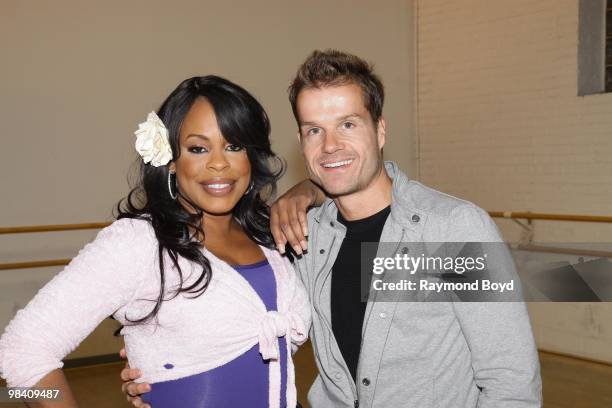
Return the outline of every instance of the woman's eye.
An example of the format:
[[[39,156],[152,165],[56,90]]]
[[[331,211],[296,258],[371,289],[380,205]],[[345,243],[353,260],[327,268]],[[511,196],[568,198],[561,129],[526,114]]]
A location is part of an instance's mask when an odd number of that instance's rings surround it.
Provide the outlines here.
[[[193,146],[188,148],[188,151],[192,153],[202,153],[207,152],[207,149],[203,147],[199,146]]]
[[[229,145],[225,148],[229,151],[236,152],[242,151],[244,148],[245,147],[241,146],[234,144],[230,144],[232,145]]]

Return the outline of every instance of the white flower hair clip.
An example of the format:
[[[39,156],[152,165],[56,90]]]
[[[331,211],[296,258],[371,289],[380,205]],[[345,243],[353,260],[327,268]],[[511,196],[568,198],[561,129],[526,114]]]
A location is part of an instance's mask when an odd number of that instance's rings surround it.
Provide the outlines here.
[[[139,124],[137,129],[134,133],[137,138],[135,144],[136,149],[143,159],[144,163],[149,163],[156,167],[165,165],[172,160],[172,151],[170,146],[168,130],[155,112],[150,112],[147,117],[146,121]]]

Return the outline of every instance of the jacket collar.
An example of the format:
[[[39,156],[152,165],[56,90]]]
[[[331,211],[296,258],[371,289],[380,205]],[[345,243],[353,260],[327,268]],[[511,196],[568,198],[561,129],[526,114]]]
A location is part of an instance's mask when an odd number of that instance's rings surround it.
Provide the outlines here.
[[[419,225],[423,225],[427,215],[422,209],[418,209],[413,200],[413,195],[411,192],[415,182],[400,170],[398,165],[392,161],[384,161],[385,169],[387,173],[392,180],[392,197],[390,217],[394,223],[410,230],[417,230]],[[314,220],[318,223],[328,224],[332,223],[339,228],[344,228],[336,222],[337,216],[337,207],[333,199],[327,198],[320,208],[314,209]]]

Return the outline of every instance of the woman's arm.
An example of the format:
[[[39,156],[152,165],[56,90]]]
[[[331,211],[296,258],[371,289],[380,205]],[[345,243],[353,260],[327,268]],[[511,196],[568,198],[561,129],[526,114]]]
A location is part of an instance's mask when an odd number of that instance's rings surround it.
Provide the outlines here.
[[[326,198],[325,193],[318,186],[308,179],[306,179],[292,187],[274,202],[271,207],[270,216],[270,228],[278,249],[283,254],[288,243],[299,256],[307,249],[306,235],[308,235],[307,212],[309,208],[322,205]]]
[[[54,401],[50,400],[41,400],[37,402],[29,402],[25,404],[31,408],[76,408],[77,404],[63,372],[61,369],[55,369],[43,377],[39,382],[35,384],[34,388],[45,388],[55,390],[59,390],[58,399]]]
[[[81,341],[95,329],[101,321],[132,300],[140,287],[146,267],[144,258],[154,256],[155,251],[150,244],[150,240],[147,221],[119,220],[101,231],[93,242],[86,245],[64,270],[57,275],[37,293],[24,309],[20,310],[6,328],[0,340],[0,376],[5,378],[9,387],[33,387],[45,382],[52,389],[55,385],[67,388],[65,379],[59,370],[63,366],[62,359],[76,348]],[[68,402],[72,397],[67,390]]]

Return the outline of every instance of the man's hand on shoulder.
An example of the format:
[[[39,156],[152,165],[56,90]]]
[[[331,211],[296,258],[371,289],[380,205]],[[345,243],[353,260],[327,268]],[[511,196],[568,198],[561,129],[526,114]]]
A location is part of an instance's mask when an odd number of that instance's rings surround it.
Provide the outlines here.
[[[287,243],[292,247],[296,254],[301,255],[307,248],[308,224],[306,215],[309,208],[315,206],[320,206],[324,201],[326,197],[322,190],[308,179],[306,179],[291,188],[277,200],[271,207],[270,229],[275,240],[279,252],[284,253]]]

